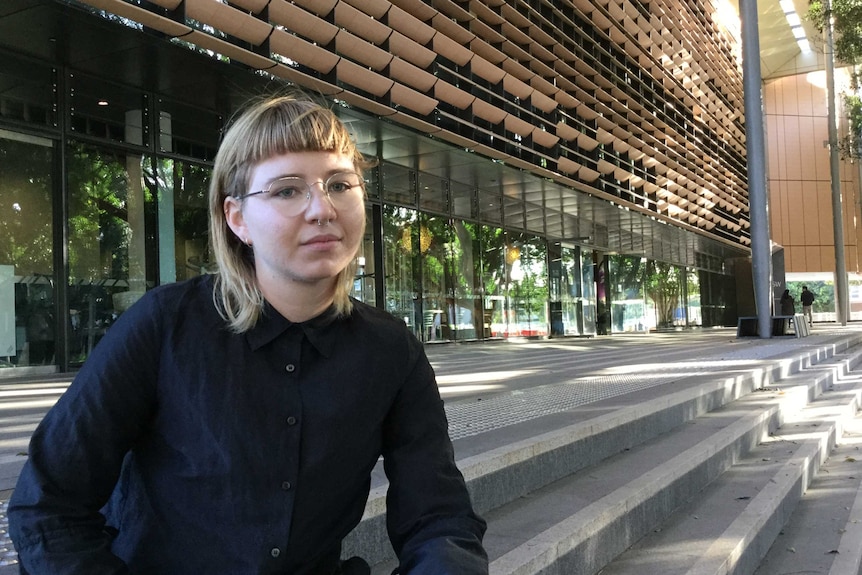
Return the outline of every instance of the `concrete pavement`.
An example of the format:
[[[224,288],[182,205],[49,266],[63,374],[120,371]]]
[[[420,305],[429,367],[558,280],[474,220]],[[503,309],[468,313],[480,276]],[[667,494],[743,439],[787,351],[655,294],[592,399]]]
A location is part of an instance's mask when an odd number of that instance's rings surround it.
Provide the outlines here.
[[[477,465],[486,465],[496,451],[551,435],[574,422],[614,413],[664,396],[681,383],[750,372],[771,361],[791,362],[813,352],[820,353],[834,342],[860,336],[862,326],[835,327],[818,325],[809,338],[736,339],[735,330],[719,329],[614,336],[586,339],[564,339],[428,345],[426,350],[437,374],[441,393],[444,398],[457,457],[469,480],[475,476]],[[25,457],[26,443],[36,424],[65,388],[67,381],[0,382],[0,486],[5,503]],[[0,575],[16,574],[15,557],[7,539],[1,538]],[[379,496],[387,483],[381,472],[376,471],[367,516],[373,518],[380,505]],[[4,533],[5,506],[0,506],[0,530]],[[490,509],[495,504],[484,500],[481,505]]]

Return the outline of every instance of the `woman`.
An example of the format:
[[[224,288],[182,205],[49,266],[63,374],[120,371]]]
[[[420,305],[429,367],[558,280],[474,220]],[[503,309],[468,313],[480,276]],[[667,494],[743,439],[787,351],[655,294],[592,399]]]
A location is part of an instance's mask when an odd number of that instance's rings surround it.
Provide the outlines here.
[[[340,562],[341,541],[361,519],[373,469],[381,454],[389,481],[387,526],[403,574],[487,573],[487,558],[481,544],[485,523],[473,512],[462,476],[456,467],[434,375],[421,345],[400,322],[383,312],[349,298],[354,262],[365,229],[363,161],[345,127],[330,110],[302,98],[280,97],[255,103],[229,128],[216,158],[210,190],[210,228],[219,274],[152,289],[114,324],[31,439],[30,456],[9,505],[10,531],[23,567],[32,574],[330,574],[347,573],[361,561]]]

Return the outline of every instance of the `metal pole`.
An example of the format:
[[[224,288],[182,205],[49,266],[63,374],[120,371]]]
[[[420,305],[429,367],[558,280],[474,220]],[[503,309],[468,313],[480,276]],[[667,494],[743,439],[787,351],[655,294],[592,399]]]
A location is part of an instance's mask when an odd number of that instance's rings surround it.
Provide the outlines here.
[[[837,127],[837,116],[835,99],[833,26],[831,9],[831,0],[826,0],[826,45],[825,62],[827,90],[828,130],[834,239],[835,267],[835,276],[834,280],[835,290],[836,319],[842,326],[846,326],[847,322],[848,302],[848,279],[844,251],[843,212],[842,206]]]
[[[752,271],[759,337],[771,338],[771,307],[772,303],[771,284],[771,247],[768,214],[764,120],[762,101],[762,87],[757,5],[757,0],[740,0],[743,64],[743,78],[748,180],[751,229]]]

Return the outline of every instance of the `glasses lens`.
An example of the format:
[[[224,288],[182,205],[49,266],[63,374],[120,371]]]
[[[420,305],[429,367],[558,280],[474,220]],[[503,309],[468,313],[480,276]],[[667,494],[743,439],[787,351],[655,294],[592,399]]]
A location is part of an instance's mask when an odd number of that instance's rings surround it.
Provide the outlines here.
[[[362,197],[362,180],[358,174],[349,172],[335,174],[328,179],[325,184],[327,194],[333,204],[337,208],[347,208],[355,206]]]
[[[311,191],[311,187],[304,179],[293,177],[288,177],[275,180],[269,188],[268,196],[276,205],[281,212],[290,216],[299,215],[307,208]],[[325,194],[335,209],[345,209],[352,208],[360,202],[363,196],[363,183],[361,178],[357,173],[336,173],[324,182]]]

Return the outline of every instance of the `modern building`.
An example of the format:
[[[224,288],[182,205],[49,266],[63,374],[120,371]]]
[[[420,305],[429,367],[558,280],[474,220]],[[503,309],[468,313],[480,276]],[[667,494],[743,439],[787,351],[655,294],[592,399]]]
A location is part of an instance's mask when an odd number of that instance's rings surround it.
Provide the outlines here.
[[[208,176],[222,130],[246,99],[295,87],[330,101],[350,126],[363,152],[379,162],[368,174],[367,228],[354,295],[402,318],[423,341],[455,341],[513,337],[589,335],[677,326],[734,325],[750,287],[750,231],[738,16],[720,0],[4,0],[0,5],[0,361],[12,369],[75,369],[117,317],[148,288],[211,271],[205,213]],[[790,269],[797,268],[797,247],[786,247]],[[786,21],[776,34],[792,33]]]

